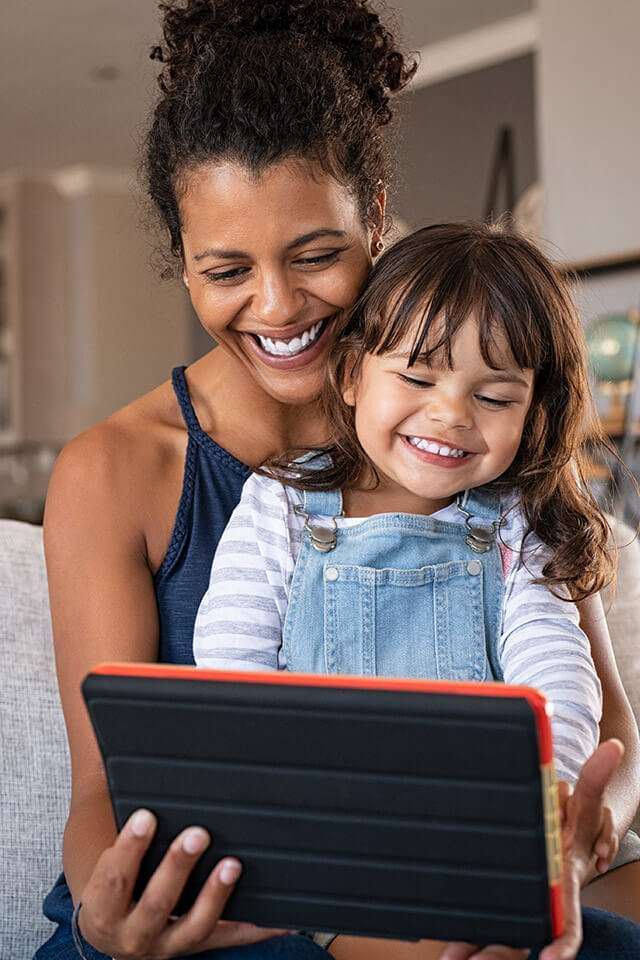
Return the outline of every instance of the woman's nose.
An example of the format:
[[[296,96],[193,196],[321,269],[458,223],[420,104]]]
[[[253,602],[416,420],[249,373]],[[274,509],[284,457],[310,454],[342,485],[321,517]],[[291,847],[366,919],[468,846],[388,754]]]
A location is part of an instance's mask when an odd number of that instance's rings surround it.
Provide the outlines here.
[[[271,327],[281,327],[296,320],[305,304],[304,295],[284,272],[278,273],[272,272],[258,278],[251,304],[252,313],[257,321]]]

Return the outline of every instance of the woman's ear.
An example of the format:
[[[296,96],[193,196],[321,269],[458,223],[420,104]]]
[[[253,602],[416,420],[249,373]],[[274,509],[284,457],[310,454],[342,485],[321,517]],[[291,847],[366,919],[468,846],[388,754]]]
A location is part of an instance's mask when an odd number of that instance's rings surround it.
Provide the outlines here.
[[[381,253],[384,248],[384,242],[383,237],[384,233],[387,196],[384,185],[381,180],[378,185],[378,191],[374,202],[371,223],[371,231],[370,242],[371,256],[374,258]]]
[[[182,280],[186,288],[189,289],[189,280],[187,275],[186,270],[183,269],[182,276]]]

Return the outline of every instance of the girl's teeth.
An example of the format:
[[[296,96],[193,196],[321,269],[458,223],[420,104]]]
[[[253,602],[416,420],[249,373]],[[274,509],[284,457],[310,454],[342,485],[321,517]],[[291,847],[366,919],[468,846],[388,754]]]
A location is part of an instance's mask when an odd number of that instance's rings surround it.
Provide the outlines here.
[[[444,457],[450,457],[459,458],[465,456],[465,451],[460,449],[453,448],[443,445],[442,446],[433,442],[414,437],[409,437],[409,442],[416,447],[425,451],[437,454]]]
[[[304,350],[317,338],[322,326],[322,321],[319,321],[300,335],[287,341],[268,338],[257,335],[261,346],[266,352],[276,356],[294,356]]]

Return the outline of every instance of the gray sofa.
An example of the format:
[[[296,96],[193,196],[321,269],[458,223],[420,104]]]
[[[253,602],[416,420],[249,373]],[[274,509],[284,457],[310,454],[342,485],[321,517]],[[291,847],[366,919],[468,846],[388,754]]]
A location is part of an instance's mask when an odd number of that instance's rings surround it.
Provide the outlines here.
[[[41,915],[41,900],[59,872],[61,860],[61,841],[69,797],[69,765],[67,748],[55,677],[41,528],[0,519],[0,702],[0,957],[7,960],[27,960],[51,931],[51,926]],[[607,614],[622,678],[640,721],[640,545],[635,541],[622,550],[617,595]],[[617,525],[615,537],[625,544],[632,538],[629,530]]]

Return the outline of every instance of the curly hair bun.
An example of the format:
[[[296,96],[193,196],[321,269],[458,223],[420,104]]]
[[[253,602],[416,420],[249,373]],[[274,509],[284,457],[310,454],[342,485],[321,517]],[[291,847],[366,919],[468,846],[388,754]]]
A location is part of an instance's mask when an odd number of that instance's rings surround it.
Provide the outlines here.
[[[244,40],[284,41],[293,44],[304,43],[310,56],[314,48],[331,46],[340,56],[344,67],[372,109],[379,125],[390,121],[389,95],[402,90],[412,77],[417,67],[415,60],[407,61],[397,47],[395,38],[383,24],[368,0],[234,0],[166,0],[159,5],[163,15],[164,45],[152,48],[151,57],[166,65],[158,81],[163,92],[168,93],[191,76],[196,62],[224,55]]]
[[[371,222],[381,184],[390,182],[390,139],[381,130],[392,118],[391,97],[407,84],[417,65],[403,56],[393,36],[366,0],[166,0],[159,5],[163,13],[163,44],[154,48],[151,56],[164,65],[158,80],[162,92],[147,139],[146,169],[149,192],[169,230],[173,254],[181,256],[181,223],[176,187],[182,174],[201,164],[232,160],[259,174],[270,165],[289,157],[308,159],[349,189],[358,204],[363,222]]]

